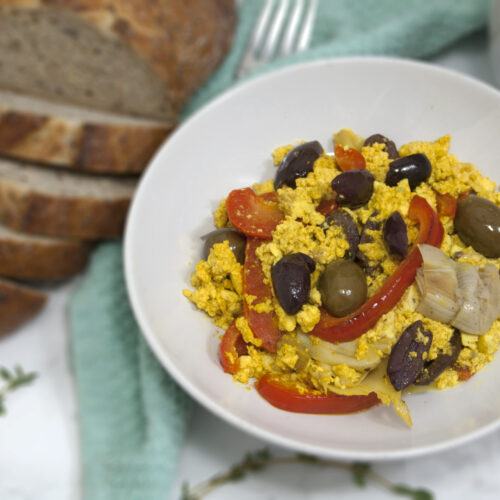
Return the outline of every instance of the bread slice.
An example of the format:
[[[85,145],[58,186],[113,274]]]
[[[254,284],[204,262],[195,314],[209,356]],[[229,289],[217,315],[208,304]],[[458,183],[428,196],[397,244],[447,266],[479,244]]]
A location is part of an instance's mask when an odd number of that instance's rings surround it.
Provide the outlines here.
[[[125,177],[121,178],[81,174],[60,169],[52,169],[0,159],[0,222],[15,230],[33,234],[90,239],[113,238],[121,235],[124,225],[126,214],[138,179]]]
[[[1,0],[0,5],[0,87],[20,93],[116,112],[157,118],[173,124],[180,108],[220,62],[230,48],[236,19],[234,0],[81,0]]]
[[[46,302],[47,296],[39,291],[33,289],[4,279],[0,279],[0,336],[9,333],[26,322],[39,312]]]
[[[142,172],[157,149],[174,126],[146,119],[133,118],[86,109],[0,91],[0,154],[26,160],[73,168],[79,170],[113,174],[132,174]]]
[[[0,224],[0,276],[25,280],[59,280],[73,276],[83,269],[86,263],[92,247],[90,243],[69,239],[31,235],[14,231]]]

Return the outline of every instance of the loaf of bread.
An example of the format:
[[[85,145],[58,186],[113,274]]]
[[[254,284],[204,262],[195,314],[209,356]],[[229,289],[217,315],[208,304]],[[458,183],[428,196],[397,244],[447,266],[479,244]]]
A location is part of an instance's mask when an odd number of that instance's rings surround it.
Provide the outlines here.
[[[5,279],[0,279],[0,336],[9,333],[29,320],[43,307],[46,301],[46,295],[29,287],[20,285]]]
[[[127,117],[39,99],[0,91],[0,154],[20,159],[92,172],[115,174],[132,174],[142,172],[157,149],[174,126],[146,119]]]
[[[120,113],[150,117],[173,123],[180,108],[221,61],[230,47],[236,17],[234,0],[3,0],[0,4],[0,88],[19,93]]]
[[[235,0],[0,0],[0,276],[25,280],[58,280],[74,275],[84,267],[95,240],[121,236],[128,208],[141,173],[154,153],[176,124],[179,112],[192,94],[215,69],[229,50],[236,21]],[[21,325],[39,311],[46,301],[45,294],[0,277],[0,334],[7,333]]]
[[[0,222],[14,230],[34,234],[85,239],[111,238],[120,236],[123,230],[126,214],[137,183],[136,178],[89,175],[58,169],[46,168],[35,165],[23,164],[0,158]]]

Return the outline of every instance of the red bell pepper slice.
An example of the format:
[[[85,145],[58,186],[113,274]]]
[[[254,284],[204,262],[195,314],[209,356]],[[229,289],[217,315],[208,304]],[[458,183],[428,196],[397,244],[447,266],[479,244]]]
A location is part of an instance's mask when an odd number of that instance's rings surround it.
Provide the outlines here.
[[[235,374],[239,368],[239,357],[248,353],[247,347],[240,332],[236,326],[236,320],[234,320],[226,331],[221,341],[219,349],[219,356],[221,365],[226,373]]]
[[[440,216],[446,216],[454,219],[456,214],[457,206],[457,199],[448,193],[444,194],[436,193],[436,199],[437,211]]]
[[[262,243],[260,239],[248,237],[246,245],[245,258],[243,273],[243,293],[257,297],[252,302],[252,307],[269,299],[272,299],[272,292],[270,286],[264,282],[265,275],[262,269],[261,262],[256,254],[256,250]],[[262,340],[262,347],[271,352],[276,352],[277,348],[277,344],[280,339],[282,334],[278,327],[277,319],[274,311],[266,313],[254,311],[245,300],[244,302],[244,315],[248,323],[250,328],[256,337]]]
[[[336,144],[334,148],[336,162],[339,167],[342,171],[357,170],[362,170],[366,169],[366,162],[362,154],[357,150],[353,148],[348,148],[346,149],[341,145]]]
[[[444,235],[444,230],[437,214],[423,197],[416,195],[411,201],[408,214],[410,219],[419,223],[419,234],[415,245],[406,258],[397,269],[384,283],[378,292],[369,299],[357,310],[348,316],[337,318],[329,315],[326,311],[322,309],[320,320],[311,333],[324,340],[334,343],[352,341],[373,327],[382,316],[390,311],[400,300],[408,287],[413,283],[416,273],[422,262],[422,258],[417,244],[424,243],[439,247]]]
[[[226,201],[226,206],[228,217],[234,227],[246,235],[258,238],[267,239],[272,237],[272,233],[278,224],[284,219],[284,215],[278,207],[277,203],[268,200],[271,196],[260,197],[250,188],[244,188],[231,191]]]
[[[375,406],[380,402],[375,393],[371,393],[365,396],[349,396],[339,395],[332,393],[325,394],[305,393],[300,393],[295,387],[288,385],[278,376],[266,374],[259,379],[256,384],[256,388],[260,395],[275,407],[287,411],[300,413],[319,414],[346,414],[355,412]]]

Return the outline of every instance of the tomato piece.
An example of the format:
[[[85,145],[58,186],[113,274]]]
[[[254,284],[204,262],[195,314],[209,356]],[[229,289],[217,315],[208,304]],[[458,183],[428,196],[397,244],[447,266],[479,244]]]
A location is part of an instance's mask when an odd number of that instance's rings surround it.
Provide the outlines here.
[[[269,192],[258,195],[259,197],[265,201],[277,203],[278,201],[278,196],[276,192],[274,191],[270,192]]]
[[[345,148],[341,145],[336,144],[334,148],[335,157],[337,164],[342,171],[357,170],[362,170],[366,169],[366,162],[362,154],[357,150],[353,148]]]
[[[269,201],[259,196],[250,188],[244,188],[231,191],[226,201],[226,208],[229,219],[235,228],[247,235],[259,238],[267,239],[272,237],[272,233],[278,224],[284,219],[284,215],[278,207],[277,202]]]
[[[457,199],[448,193],[444,194],[436,193],[436,197],[437,211],[440,216],[446,216],[454,219],[456,213],[457,207]]]
[[[469,380],[472,376],[472,373],[470,368],[457,365],[455,365],[452,367],[458,374],[458,379],[461,381],[465,381]]]
[[[332,212],[338,208],[338,205],[334,199],[329,199],[331,200],[322,200],[316,208],[316,211],[320,213],[326,217],[332,213]]]
[[[236,320],[234,320],[226,331],[221,341],[219,349],[219,359],[225,373],[235,374],[239,368],[239,356],[247,354],[247,347],[240,332],[236,326]]]
[[[274,406],[285,411],[314,414],[346,414],[355,412],[375,406],[379,401],[375,393],[371,393],[365,396],[345,396],[332,393],[325,394],[307,393],[301,393],[294,387],[285,383],[279,376],[266,374],[259,379],[256,384],[256,388],[261,396]]]
[[[272,298],[272,292],[270,286],[264,282],[265,275],[262,269],[261,262],[256,254],[256,250],[263,242],[256,238],[247,238],[244,267],[243,272],[243,290],[244,294],[255,296],[251,305],[255,306]],[[278,323],[274,311],[270,312],[257,312],[244,300],[244,315],[248,323],[250,328],[256,337],[262,340],[262,347],[271,352],[276,352],[277,348],[277,344],[280,339],[282,334],[278,327]]]
[[[469,190],[464,192],[463,192],[458,195],[458,201],[459,201],[463,199],[467,198],[475,193],[471,190]]]
[[[439,247],[444,235],[444,229],[436,213],[424,198],[417,195],[411,201],[408,215],[411,220],[419,223],[419,234],[415,245],[406,258],[397,269],[384,283],[380,289],[357,310],[348,316],[337,318],[330,315],[322,308],[320,320],[311,333],[324,340],[334,343],[351,341],[357,338],[374,326],[381,317],[392,309],[400,300],[408,287],[413,283],[416,273],[423,260],[416,244],[425,243]]]

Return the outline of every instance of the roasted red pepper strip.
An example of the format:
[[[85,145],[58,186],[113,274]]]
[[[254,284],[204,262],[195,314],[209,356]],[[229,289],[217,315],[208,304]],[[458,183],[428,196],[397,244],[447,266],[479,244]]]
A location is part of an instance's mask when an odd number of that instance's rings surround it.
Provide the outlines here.
[[[236,320],[234,320],[226,331],[221,341],[219,352],[220,361],[225,373],[235,374],[239,368],[239,356],[243,355],[247,353],[247,347],[240,332],[236,326]]]
[[[454,219],[456,214],[457,206],[457,199],[448,193],[444,194],[436,193],[436,199],[437,211],[440,216],[446,216]]]
[[[272,299],[272,292],[269,285],[264,282],[265,276],[259,259],[256,254],[256,250],[263,242],[259,239],[247,237],[247,240],[243,273],[243,292],[247,295],[251,295],[256,297],[252,302],[252,307],[269,299]],[[244,315],[255,337],[261,339],[263,343],[262,347],[271,352],[276,352],[277,348],[277,344],[283,334],[279,330],[276,316],[274,312],[258,312],[251,308],[247,301],[244,301]]]
[[[277,376],[266,374],[261,377],[256,383],[256,387],[259,394],[271,404],[276,407],[283,410],[292,412],[316,414],[344,414],[356,412],[377,405],[379,401],[375,393],[371,393],[365,396],[346,396],[330,393],[326,394],[304,393],[300,393],[295,387],[288,385]]]
[[[359,170],[366,169],[366,162],[362,154],[357,150],[353,148],[348,148],[346,149],[342,146],[337,144],[334,148],[336,162],[339,167],[342,171]]]
[[[322,309],[320,320],[313,330],[311,334],[332,343],[345,342],[354,340],[374,326],[380,318],[391,310],[400,300],[408,287],[413,283],[416,273],[422,262],[422,257],[416,244],[397,269],[384,283],[378,292],[369,299],[356,312],[341,318],[335,318]],[[416,195],[411,201],[408,215],[411,220],[419,223],[419,234],[415,244],[424,243],[439,247],[444,235],[444,229],[436,213],[423,197]]]
[[[246,235],[258,238],[267,239],[272,237],[272,233],[278,224],[284,219],[284,215],[278,207],[277,203],[268,200],[271,196],[260,197],[250,188],[244,188],[231,191],[226,201],[226,206],[228,217],[234,227]]]

